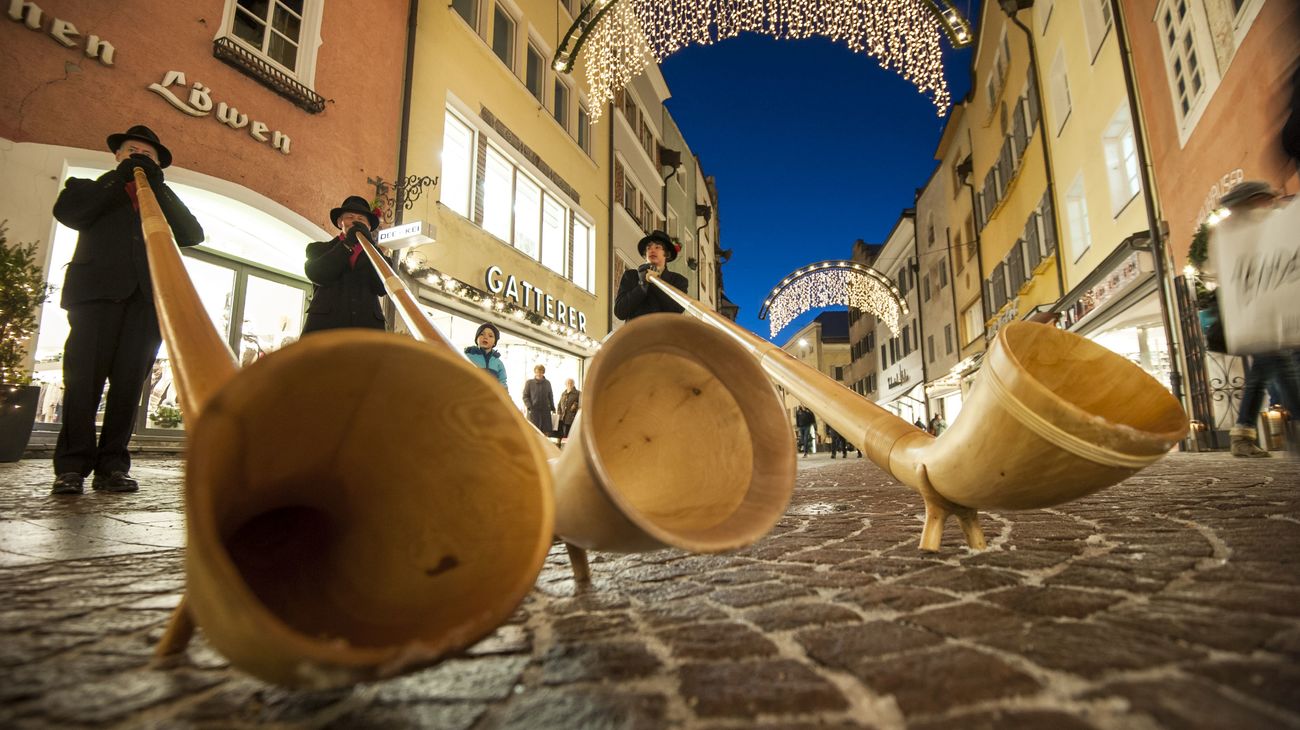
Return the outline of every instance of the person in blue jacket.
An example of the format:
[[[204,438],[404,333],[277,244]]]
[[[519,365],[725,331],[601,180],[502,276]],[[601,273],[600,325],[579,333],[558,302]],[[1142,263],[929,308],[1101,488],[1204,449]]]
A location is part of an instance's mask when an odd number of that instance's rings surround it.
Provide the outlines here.
[[[507,377],[504,365],[499,352],[493,348],[499,340],[499,329],[491,323],[483,323],[476,332],[475,339],[476,345],[464,348],[464,353],[471,362],[478,367],[488,370],[500,383],[503,387],[507,387]]]

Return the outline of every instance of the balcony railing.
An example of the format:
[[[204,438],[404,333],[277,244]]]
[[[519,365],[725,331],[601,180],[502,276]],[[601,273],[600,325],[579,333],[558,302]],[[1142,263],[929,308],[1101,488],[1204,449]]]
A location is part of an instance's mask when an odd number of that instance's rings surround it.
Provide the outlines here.
[[[214,40],[214,57],[244,73],[289,100],[302,109],[313,114],[323,112],[326,99],[256,54],[243,47],[227,36]]]

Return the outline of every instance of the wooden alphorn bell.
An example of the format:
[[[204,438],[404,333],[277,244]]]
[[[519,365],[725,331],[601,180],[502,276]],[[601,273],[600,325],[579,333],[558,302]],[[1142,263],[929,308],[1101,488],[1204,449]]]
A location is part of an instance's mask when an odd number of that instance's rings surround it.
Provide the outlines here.
[[[641,317],[625,324],[603,344],[589,365],[583,389],[583,404],[564,452],[534,428],[535,439],[550,455],[556,493],[556,534],[566,542],[578,581],[587,579],[584,549],[631,553],[672,547],[693,552],[713,553],[742,548],[767,534],[786,509],[793,489],[796,457],[788,422],[774,387],[746,351],[720,332],[684,316],[664,314]],[[358,239],[380,275],[399,315],[417,339],[454,349],[425,315],[392,267],[363,234]]]
[[[501,387],[458,355],[386,333],[354,329],[316,333],[240,370],[204,310],[145,175],[136,170],[135,177],[160,326],[170,354],[188,430],[186,482],[186,592],[156,652],[161,657],[183,650],[196,622],[211,644],[237,667],[271,683],[318,689],[387,677],[431,664],[495,631],[533,587],[551,543],[554,515],[550,472],[543,452],[520,422]]]
[[[958,418],[938,439],[908,423],[770,343],[750,333],[660,280],[653,283],[691,314],[726,333],[758,360],[768,375],[825,420],[880,467],[921,494],[927,511],[919,547],[925,551],[939,551],[946,517],[955,515],[971,548],[983,549],[986,545],[977,510],[1016,510],[1048,507],[1076,499],[1120,481],[1159,459],[1187,433],[1188,421],[1179,403],[1160,383],[1126,359],[1089,340],[1047,325],[1016,321],[1003,327],[986,353],[981,370]]]

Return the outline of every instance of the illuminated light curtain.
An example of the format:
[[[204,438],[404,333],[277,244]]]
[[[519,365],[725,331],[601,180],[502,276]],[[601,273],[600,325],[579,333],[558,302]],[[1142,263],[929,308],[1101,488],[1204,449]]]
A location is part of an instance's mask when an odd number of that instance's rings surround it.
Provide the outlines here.
[[[694,44],[707,45],[748,32],[767,34],[779,40],[794,40],[820,36],[843,42],[852,50],[874,57],[882,68],[893,69],[933,99],[938,114],[944,114],[951,100],[943,73],[941,48],[942,26],[924,0],[618,0],[589,32],[582,51],[593,120],[598,118],[615,93],[652,63],[657,63],[683,47]]]
[[[770,324],[770,334],[773,338],[792,321],[802,314],[815,308],[844,305],[874,314],[894,332],[898,332],[900,320],[906,312],[900,303],[898,291],[866,272],[852,269],[825,267],[798,274],[791,280],[781,286],[765,305]]]

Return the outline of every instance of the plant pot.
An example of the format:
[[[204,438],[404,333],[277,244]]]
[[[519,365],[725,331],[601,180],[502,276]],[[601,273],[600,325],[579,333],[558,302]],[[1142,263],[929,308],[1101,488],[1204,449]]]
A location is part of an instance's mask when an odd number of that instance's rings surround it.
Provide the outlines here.
[[[0,384],[0,462],[14,462],[20,460],[26,448],[33,428],[40,391],[40,386],[26,385]]]

